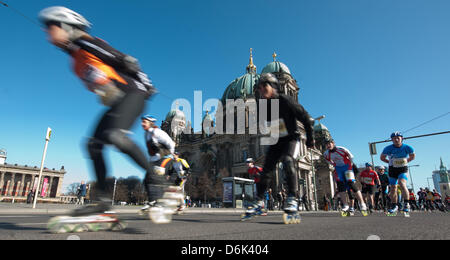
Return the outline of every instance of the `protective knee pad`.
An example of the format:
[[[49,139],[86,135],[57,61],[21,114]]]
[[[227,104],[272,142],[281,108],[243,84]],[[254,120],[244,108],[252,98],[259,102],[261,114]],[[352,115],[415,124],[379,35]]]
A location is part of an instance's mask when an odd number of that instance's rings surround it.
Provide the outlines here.
[[[348,185],[352,191],[356,193],[357,192],[359,191],[358,187],[357,187],[355,182],[349,182]]]

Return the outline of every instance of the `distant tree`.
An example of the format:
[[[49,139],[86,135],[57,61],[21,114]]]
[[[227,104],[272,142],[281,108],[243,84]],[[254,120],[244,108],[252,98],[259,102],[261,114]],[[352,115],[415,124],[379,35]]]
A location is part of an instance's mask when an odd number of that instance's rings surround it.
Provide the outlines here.
[[[116,189],[114,199],[115,201],[124,202],[129,202],[129,193],[127,185],[125,183],[117,181]]]
[[[70,184],[67,188],[67,192],[66,195],[71,196],[76,196],[77,194],[78,187],[79,187],[81,183],[74,183]]]
[[[199,178],[197,186],[197,194],[199,199],[207,200],[209,199],[213,199],[215,196],[213,186],[213,184],[208,175],[208,172],[204,172],[202,176]]]

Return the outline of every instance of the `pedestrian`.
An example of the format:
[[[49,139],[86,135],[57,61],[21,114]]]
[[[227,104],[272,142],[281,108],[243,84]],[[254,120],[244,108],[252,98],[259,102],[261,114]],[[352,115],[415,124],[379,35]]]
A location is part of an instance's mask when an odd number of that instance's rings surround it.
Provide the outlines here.
[[[29,204],[33,203],[35,192],[33,189],[28,193],[27,198],[27,204]]]
[[[81,181],[81,183],[78,188],[77,191],[77,197],[78,199],[77,204],[84,205],[86,196],[87,188],[86,190],[86,185],[84,181]]]
[[[392,206],[388,211],[391,214],[397,212],[399,208],[397,204],[402,202],[398,198],[396,186],[399,185],[402,195],[404,202],[403,208],[402,210],[406,213],[408,213],[410,208],[409,201],[409,194],[407,186],[408,174],[408,163],[415,159],[415,155],[414,150],[411,146],[403,143],[403,135],[398,131],[391,134],[391,138],[392,144],[384,148],[382,153],[380,157],[380,160],[389,164],[389,175],[391,190],[390,194]]]
[[[314,148],[314,141],[311,117],[305,109],[293,98],[280,92],[280,83],[274,74],[270,73],[262,73],[256,85],[256,90],[257,102],[261,102],[261,100],[276,100],[279,102],[267,102],[268,111],[267,112],[268,117],[267,122],[270,122],[271,129],[277,129],[272,134],[276,135],[277,139],[276,143],[269,146],[268,150],[265,156],[265,160],[261,177],[261,188],[257,192],[257,199],[253,205],[247,209],[245,216],[262,215],[262,202],[264,193],[273,178],[273,174],[278,162],[281,162],[286,175],[287,187],[287,198],[283,210],[289,214],[296,214],[298,211],[298,186],[297,171],[295,167],[295,161],[299,154],[300,140],[300,133],[297,121],[301,122],[306,133],[306,148]],[[272,113],[272,109],[279,112],[279,118],[271,118]],[[278,107],[272,107],[272,103],[278,104]]]
[[[302,197],[301,200],[303,204],[306,211],[310,211],[310,203],[307,196],[307,193],[305,192]]]
[[[269,188],[268,193],[269,198],[268,199],[268,210],[269,210],[273,211],[274,209],[274,200],[273,193],[271,188]]]
[[[137,145],[126,135],[128,131],[144,109],[148,98],[153,95],[155,89],[145,73],[143,73],[136,58],[117,51],[104,41],[87,33],[91,27],[91,23],[78,13],[64,7],[55,6],[44,9],[39,14],[39,19],[45,27],[50,43],[61,49],[72,58],[74,72],[79,77],[89,90],[98,95],[102,104],[108,108],[98,122],[94,132],[87,144],[87,150],[92,163],[97,181],[96,194],[96,205],[83,207],[72,212],[72,216],[79,216],[105,212],[111,208],[111,197],[107,191],[107,168],[105,164],[104,149],[105,145],[113,145],[124,154],[132,158],[141,168],[145,172],[151,171],[145,155]]]

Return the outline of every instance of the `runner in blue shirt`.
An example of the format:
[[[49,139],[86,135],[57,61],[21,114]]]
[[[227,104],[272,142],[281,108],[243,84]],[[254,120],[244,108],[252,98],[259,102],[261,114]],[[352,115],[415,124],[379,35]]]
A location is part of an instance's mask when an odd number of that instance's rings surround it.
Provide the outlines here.
[[[392,206],[388,211],[390,213],[396,213],[398,210],[397,202],[398,204],[398,198],[396,186],[398,184],[402,192],[402,196],[404,199],[404,205],[403,209],[405,213],[409,213],[410,206],[409,203],[409,192],[407,188],[408,172],[408,163],[415,159],[414,149],[410,146],[406,144],[403,144],[403,135],[399,132],[395,132],[391,134],[391,139],[393,144],[386,147],[383,151],[380,157],[380,160],[389,164],[389,173],[390,195]]]

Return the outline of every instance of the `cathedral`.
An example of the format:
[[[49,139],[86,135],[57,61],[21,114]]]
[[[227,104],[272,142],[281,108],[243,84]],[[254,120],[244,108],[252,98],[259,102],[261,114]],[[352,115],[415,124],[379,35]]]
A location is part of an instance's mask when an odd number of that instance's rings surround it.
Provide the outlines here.
[[[267,145],[262,145],[261,139],[265,136],[260,133],[250,133],[250,109],[246,106],[244,111],[231,110],[222,112],[224,123],[229,113],[234,114],[234,121],[239,115],[245,118],[244,131],[238,133],[235,128],[233,134],[225,134],[219,133],[213,129],[217,126],[218,119],[213,117],[207,110],[203,118],[201,132],[193,133],[190,122],[186,122],[185,114],[177,108],[171,110],[162,123],[161,128],[169,134],[175,142],[182,158],[186,159],[191,165],[192,175],[189,181],[194,185],[198,182],[200,177],[206,174],[215,183],[220,183],[222,178],[229,177],[249,178],[245,161],[249,158],[253,158],[258,166],[263,166]],[[298,121],[298,126],[301,131],[300,155],[296,159],[296,164],[298,179],[299,197],[306,195],[312,208],[318,207],[323,209],[324,196],[330,197],[334,195],[335,190],[332,175],[332,170],[322,157],[323,152],[325,148],[324,139],[330,136],[328,129],[319,122],[321,118],[315,119],[311,118],[311,122],[314,122],[314,134],[316,142],[316,148],[310,150],[305,146],[306,134],[302,124]],[[246,67],[245,74],[235,79],[226,87],[220,100],[221,104],[216,107],[225,110],[221,106],[229,100],[255,101],[255,84],[260,76],[253,62],[252,48],[250,51],[249,63]],[[277,77],[280,83],[280,92],[293,97],[297,102],[300,88],[287,66],[283,63],[277,60],[277,56],[274,52],[272,62],[268,64],[262,69],[261,73],[272,73]],[[274,194],[284,188],[284,179],[282,165],[280,164],[275,171],[272,186]],[[187,129],[191,130],[189,134],[185,134]],[[312,115],[315,111],[307,111]]]

